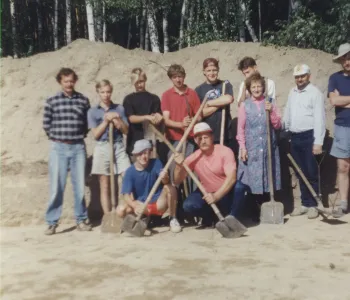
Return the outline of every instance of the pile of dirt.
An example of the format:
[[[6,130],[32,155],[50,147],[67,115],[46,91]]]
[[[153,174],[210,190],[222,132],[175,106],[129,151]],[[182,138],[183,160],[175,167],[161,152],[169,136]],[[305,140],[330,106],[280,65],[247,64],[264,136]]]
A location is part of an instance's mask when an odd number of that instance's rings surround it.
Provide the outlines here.
[[[42,118],[45,99],[58,91],[59,87],[54,77],[61,67],[71,67],[79,74],[77,89],[89,97],[92,105],[97,104],[97,96],[94,89],[95,81],[107,78],[114,84],[114,102],[121,103],[125,95],[133,91],[129,78],[130,70],[135,67],[141,67],[146,71],[148,78],[147,89],[159,95],[172,85],[164,69],[173,63],[179,63],[185,67],[187,74],[186,83],[193,88],[203,82],[202,61],[208,57],[214,57],[220,60],[221,69],[220,74],[222,79],[228,79],[233,85],[236,98],[242,75],[237,69],[237,62],[246,55],[256,58],[261,72],[276,82],[278,105],[283,109],[290,89],[293,85],[292,69],[298,63],[307,63],[312,69],[312,80],[325,94],[329,75],[337,70],[338,66],[332,63],[332,56],[321,51],[290,48],[263,47],[255,43],[232,43],[214,42],[165,54],[156,54],[138,49],[130,51],[110,43],[95,43],[84,40],[76,40],[71,44],[55,52],[39,54],[28,58],[19,59],[5,58],[1,59],[1,131],[2,197],[1,224],[19,224],[31,222],[41,222],[46,204],[48,192],[47,170],[44,163],[48,160],[49,143],[42,127]],[[332,133],[334,112],[327,103],[327,127]],[[88,148],[88,155],[92,154],[93,140],[90,135],[86,140]],[[232,105],[232,116],[236,115],[236,105]],[[71,210],[65,209],[65,216],[71,217]],[[72,198],[70,187],[66,197]]]

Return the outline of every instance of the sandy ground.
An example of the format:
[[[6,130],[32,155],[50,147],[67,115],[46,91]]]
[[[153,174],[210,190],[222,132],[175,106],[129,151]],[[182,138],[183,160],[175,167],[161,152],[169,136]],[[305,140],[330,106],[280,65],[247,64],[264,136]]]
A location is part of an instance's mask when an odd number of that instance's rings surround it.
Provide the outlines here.
[[[173,234],[165,228],[158,228],[152,236],[138,238],[100,233],[100,227],[95,227],[93,232],[79,232],[68,224],[60,225],[58,235],[48,237],[43,235],[43,226],[9,228],[1,227],[1,261],[2,277],[1,299],[20,299],[27,300],[52,299],[129,299],[262,299],[277,300],[350,299],[349,275],[350,271],[350,249],[348,241],[350,230],[350,215],[346,215],[341,221],[330,224],[319,219],[310,221],[304,216],[287,219],[285,225],[262,225],[250,228],[244,237],[232,240],[223,238],[214,230],[197,230],[193,228],[185,228],[181,234]]]

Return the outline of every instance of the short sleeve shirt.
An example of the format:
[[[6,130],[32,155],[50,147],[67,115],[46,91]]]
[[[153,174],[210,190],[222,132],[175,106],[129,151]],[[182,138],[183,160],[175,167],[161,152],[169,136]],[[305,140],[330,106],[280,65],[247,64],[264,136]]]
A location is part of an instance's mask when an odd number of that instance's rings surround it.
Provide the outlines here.
[[[203,121],[209,124],[213,131],[214,139],[215,143],[220,141],[222,113],[223,108],[225,111],[225,140],[235,137],[230,129],[231,120],[232,120],[230,112],[230,105],[226,105],[225,107],[219,109],[211,115],[203,119]],[[218,83],[214,84],[210,84],[206,83],[206,82],[198,86],[195,90],[199,97],[202,103],[207,94],[208,101],[216,99],[222,96],[223,81],[219,81]],[[226,81],[225,94],[233,96],[233,88],[230,82]]]
[[[91,128],[95,128],[97,127],[103,122],[105,113],[110,112],[117,112],[125,123],[128,124],[128,121],[126,117],[124,109],[122,105],[112,103],[108,109],[106,111],[102,106],[98,105],[89,109],[88,114],[88,126],[91,130]],[[123,138],[123,135],[121,131],[115,128],[114,131],[114,141],[117,142],[121,142]],[[107,127],[103,134],[102,134],[98,140],[99,141],[108,141],[109,137],[108,131],[109,131],[108,127]]]
[[[181,95],[173,88],[172,88],[163,93],[161,101],[161,108],[163,112],[168,111],[170,114],[170,119],[177,122],[182,122],[185,117],[189,115],[192,117],[196,114],[200,106],[200,102],[199,98],[197,94],[193,89],[187,88],[185,92]],[[184,130],[175,128],[166,128],[167,139],[178,141],[183,136]],[[193,133],[191,133],[189,137],[193,137]]]
[[[151,159],[148,166],[144,170],[140,171],[135,168],[134,164],[129,167],[126,171],[123,179],[122,190],[122,194],[133,194],[134,199],[143,202],[146,200],[154,184],[159,176],[163,166],[159,159]],[[156,202],[159,197],[161,193],[163,188],[161,183],[152,198],[150,203]]]
[[[231,149],[225,146],[216,144],[214,146],[214,150],[212,154],[208,156],[203,154],[201,150],[198,150],[185,159],[185,162],[189,167],[192,171],[195,171],[207,192],[212,193],[217,191],[223,184],[226,179],[227,175],[236,172],[236,163],[235,159],[234,154]]]

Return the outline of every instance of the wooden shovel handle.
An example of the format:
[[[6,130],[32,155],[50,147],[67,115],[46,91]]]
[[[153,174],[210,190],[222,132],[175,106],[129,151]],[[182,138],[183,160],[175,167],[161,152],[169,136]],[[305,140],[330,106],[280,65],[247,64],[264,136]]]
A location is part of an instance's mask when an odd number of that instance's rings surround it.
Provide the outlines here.
[[[182,164],[188,174],[192,179],[195,183],[202,193],[204,195],[208,194],[207,193],[204,187],[192,171],[184,161],[183,164]],[[151,128],[155,133],[169,148],[173,153],[174,154],[176,154],[178,152],[170,142],[153,126]],[[221,221],[224,219],[224,218],[219,210],[216,205],[217,204],[211,204],[211,206],[215,213]]]
[[[224,138],[225,124],[226,110],[224,106],[222,109],[221,130],[220,133],[220,145],[223,145],[224,143]],[[226,83],[227,82],[223,82],[222,89],[222,95],[225,95]]]
[[[110,154],[110,179],[111,197],[112,211],[114,210],[116,206],[115,183],[114,164],[114,140],[113,136],[114,132],[114,125],[112,121],[109,124],[109,134]]]
[[[205,98],[202,103],[197,112],[193,118],[190,124],[185,131],[183,136],[182,137],[176,148],[176,152],[178,152],[181,148],[183,144],[187,139],[187,138],[196,122],[203,110],[204,106],[207,102],[207,98]],[[161,177],[158,177],[151,190],[147,198],[144,203],[142,210],[142,212],[144,212],[148,204],[151,200],[154,194],[158,188],[162,181]],[[169,168],[174,159],[174,154],[172,154],[163,169],[163,171],[167,171]],[[138,222],[141,218],[142,214],[139,214],[136,219]],[[163,138],[162,134],[161,135]]]

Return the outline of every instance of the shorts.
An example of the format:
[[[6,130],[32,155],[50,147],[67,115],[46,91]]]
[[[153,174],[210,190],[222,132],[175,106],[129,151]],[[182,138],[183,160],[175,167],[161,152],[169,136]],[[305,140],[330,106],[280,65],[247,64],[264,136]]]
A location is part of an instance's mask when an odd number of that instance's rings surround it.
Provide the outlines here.
[[[93,156],[92,169],[91,174],[102,175],[110,175],[110,146],[108,141],[98,141],[94,149]],[[125,150],[124,144],[121,142],[116,142],[114,145],[114,155],[115,159],[114,166],[114,174],[121,174],[126,171],[126,170],[130,165],[130,160]]]
[[[334,125],[334,138],[330,154],[335,157],[338,158],[350,158],[350,127],[345,127],[337,125]]]
[[[144,214],[148,216],[153,215],[157,216],[161,216],[166,212],[164,211],[159,211],[157,207],[157,202],[153,202],[155,203],[148,204],[147,207],[147,208]]]

